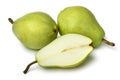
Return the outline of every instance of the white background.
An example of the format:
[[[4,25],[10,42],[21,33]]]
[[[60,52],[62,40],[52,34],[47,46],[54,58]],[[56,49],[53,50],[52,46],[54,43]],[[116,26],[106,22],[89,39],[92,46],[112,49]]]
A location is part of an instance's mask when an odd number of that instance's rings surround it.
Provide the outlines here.
[[[0,0],[0,80],[120,80],[120,27],[120,4],[119,0]],[[71,6],[76,6],[74,5],[84,6],[91,10],[93,12],[96,17],[98,21],[104,29],[106,33],[106,38],[111,41],[115,42],[116,46],[115,47],[111,47],[104,44],[102,44],[99,48],[95,49],[85,62],[80,66],[76,68],[72,69],[45,69],[41,67],[40,67],[36,64],[32,66],[31,67],[29,71],[26,75],[22,72],[25,68],[27,64],[34,60],[35,60],[34,56],[36,52],[32,50],[30,50],[24,47],[21,43],[15,36],[12,31],[12,25],[6,20],[10,17],[14,20],[15,20],[27,13],[38,11],[46,12],[47,13],[56,21],[57,21],[57,16],[60,11],[61,10],[66,7]]]

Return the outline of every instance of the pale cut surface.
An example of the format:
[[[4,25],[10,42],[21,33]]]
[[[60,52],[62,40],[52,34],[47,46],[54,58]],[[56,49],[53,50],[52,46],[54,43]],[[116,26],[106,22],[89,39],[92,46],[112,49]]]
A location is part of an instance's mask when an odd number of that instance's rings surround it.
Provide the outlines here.
[[[73,67],[78,65],[84,61],[84,60],[90,53],[93,49],[93,47],[89,45],[93,42],[92,41],[90,38],[77,34],[66,34],[68,35],[64,35],[58,38],[45,47],[40,50],[36,55],[36,59],[39,65],[45,67],[59,67],[63,68],[68,67]]]

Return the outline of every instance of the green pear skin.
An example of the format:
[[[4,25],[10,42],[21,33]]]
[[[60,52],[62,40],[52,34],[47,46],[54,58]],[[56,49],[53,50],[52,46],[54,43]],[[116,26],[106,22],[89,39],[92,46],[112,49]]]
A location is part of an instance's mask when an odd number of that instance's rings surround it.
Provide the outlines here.
[[[27,47],[31,49],[40,49],[47,45],[48,44],[57,37],[57,31],[58,33],[57,27],[55,22],[48,14],[41,12],[31,12],[33,13],[29,13],[21,17],[14,22],[9,18],[9,21],[14,24],[13,25],[12,29],[14,33],[21,42]]]
[[[76,33],[81,34],[90,38],[93,40],[93,46],[96,47],[97,47],[101,44],[103,37],[104,39],[105,33],[104,31],[97,21],[95,17],[91,12],[91,10],[90,12],[87,8],[80,6],[71,6],[73,7],[68,7],[61,11],[58,16],[58,25],[60,32],[61,36],[62,35],[70,33]]]

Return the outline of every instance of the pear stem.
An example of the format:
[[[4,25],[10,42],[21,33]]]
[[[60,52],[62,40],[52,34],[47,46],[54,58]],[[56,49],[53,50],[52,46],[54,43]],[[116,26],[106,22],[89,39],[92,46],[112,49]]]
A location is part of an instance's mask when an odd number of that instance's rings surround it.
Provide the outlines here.
[[[8,18],[8,21],[12,24],[15,22],[10,18]]]
[[[115,46],[115,43],[111,42],[110,42],[107,40],[103,38],[102,41],[107,44],[111,46]]]
[[[88,45],[91,46],[94,48],[95,48],[93,45],[93,41],[91,44]]]
[[[27,66],[23,72],[25,75],[27,73],[31,65],[32,65],[38,62],[36,61],[34,61],[29,64]]]

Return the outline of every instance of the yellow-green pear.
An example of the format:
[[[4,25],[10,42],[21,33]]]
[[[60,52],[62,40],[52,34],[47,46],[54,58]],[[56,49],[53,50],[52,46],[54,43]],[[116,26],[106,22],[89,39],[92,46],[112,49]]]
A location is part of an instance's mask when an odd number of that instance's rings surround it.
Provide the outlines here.
[[[93,46],[91,45],[92,41],[91,39],[85,36],[78,34],[67,34],[62,36],[61,36],[54,40],[49,44],[48,45],[41,49],[36,53],[35,58],[36,60],[29,64],[23,72],[26,74],[29,68],[32,64],[37,63],[39,64],[39,66],[50,68],[51,67],[66,68],[70,68],[75,67],[79,65],[85,61],[85,60],[92,51],[93,50]]]
[[[76,33],[81,34],[90,38],[93,40],[93,45],[94,47],[98,47],[101,43],[102,41],[112,46],[116,45],[115,44],[104,39],[105,33],[102,27],[100,26],[95,17],[92,13],[91,11],[84,7],[80,6],[70,6],[72,7],[68,7],[61,11],[58,16],[58,27],[61,35],[72,33]]]
[[[43,12],[31,12],[33,13],[29,13],[21,17],[15,21],[13,21],[10,17],[9,20],[13,25],[12,24],[12,29],[14,33],[21,42],[27,47],[31,49],[40,49],[47,45],[49,43],[57,37],[57,33],[58,33],[57,27],[55,21],[47,14]]]

